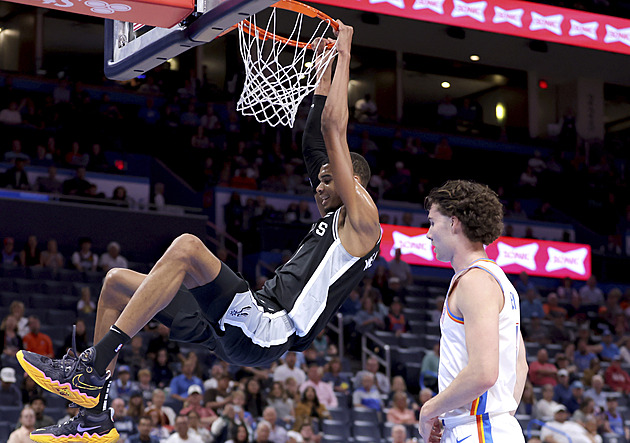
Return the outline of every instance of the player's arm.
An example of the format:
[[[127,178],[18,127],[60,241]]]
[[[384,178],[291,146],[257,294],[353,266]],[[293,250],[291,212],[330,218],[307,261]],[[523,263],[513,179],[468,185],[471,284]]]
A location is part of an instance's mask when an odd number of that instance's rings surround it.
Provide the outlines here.
[[[430,400],[422,407],[420,420],[421,432],[428,436],[432,422],[436,417],[472,402],[494,385],[498,377],[499,369],[499,314],[503,306],[503,298],[501,290],[494,278],[482,270],[472,269],[460,279],[455,298],[456,307],[463,315],[466,340],[466,348],[468,352],[468,363],[448,387]]]
[[[526,355],[526,350],[522,336],[519,330],[519,344],[517,360],[516,375],[516,382],[513,395],[517,405],[520,403],[525,384],[527,379],[528,371],[529,370]]]
[[[353,29],[338,21],[340,25],[337,43],[337,65],[327,101],[322,114],[322,131],[326,146],[330,165],[336,189],[345,206],[348,220],[357,233],[378,236],[380,232],[377,207],[367,191],[355,178],[347,142],[348,106],[348,92],[349,70],[351,56],[350,52]]]
[[[322,165],[328,162],[328,157],[324,140],[321,130],[321,118],[325,103],[330,90],[332,75],[332,62],[330,62],[314,92],[313,100],[306,123],[302,139],[302,151],[308,175],[319,211],[322,216],[325,215],[325,211],[316,192],[316,188],[319,184],[319,180],[318,176]],[[316,46],[316,51],[321,52],[324,44],[329,43],[328,40],[321,39],[314,43]]]

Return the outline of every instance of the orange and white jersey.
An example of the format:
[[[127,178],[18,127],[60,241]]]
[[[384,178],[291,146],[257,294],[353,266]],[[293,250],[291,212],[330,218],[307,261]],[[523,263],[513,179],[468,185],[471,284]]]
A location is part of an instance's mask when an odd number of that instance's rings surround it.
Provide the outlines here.
[[[448,305],[448,298],[455,283],[465,272],[472,268],[478,268],[487,272],[495,278],[502,290],[504,298],[504,305],[499,315],[499,373],[496,383],[487,391],[470,403],[447,413],[442,417],[446,419],[467,416],[477,416],[481,418],[500,413],[512,411],[518,409],[513,394],[517,378],[516,373],[519,342],[520,308],[518,293],[503,271],[494,261],[486,259],[480,259],[475,261],[469,266],[453,276],[445,302],[440,322],[441,333],[439,367],[439,392],[447,388],[468,363],[468,352],[466,347],[465,318],[457,317],[450,312]],[[475,338],[483,341],[483,336]]]

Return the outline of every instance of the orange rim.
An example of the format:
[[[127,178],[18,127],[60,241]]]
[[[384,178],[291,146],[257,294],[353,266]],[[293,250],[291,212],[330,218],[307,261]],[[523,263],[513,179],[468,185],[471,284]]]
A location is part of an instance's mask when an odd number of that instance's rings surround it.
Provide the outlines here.
[[[316,18],[328,22],[335,31],[338,31],[339,27],[338,23],[328,15],[311,6],[299,2],[294,0],[281,0],[271,6],[272,7],[291,11],[305,15],[312,18]],[[240,23],[243,27],[243,30],[252,36],[257,37],[264,41],[272,39],[281,43],[286,44],[300,48],[307,48],[312,50],[316,49],[310,44],[290,39],[272,33],[252,24],[249,20],[244,20]],[[238,24],[225,31],[222,35],[238,27]],[[333,44],[326,45],[329,49],[333,47]]]

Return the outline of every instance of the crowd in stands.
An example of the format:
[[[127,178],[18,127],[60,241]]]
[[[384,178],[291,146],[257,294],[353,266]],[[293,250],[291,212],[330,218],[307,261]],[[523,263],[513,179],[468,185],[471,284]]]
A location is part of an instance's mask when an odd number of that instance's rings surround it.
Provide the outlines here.
[[[104,151],[144,152],[163,159],[198,191],[210,192],[215,186],[309,195],[310,189],[301,154],[301,136],[309,107],[306,99],[299,111],[294,128],[270,128],[257,122],[251,117],[241,117],[234,109],[234,95],[212,95],[207,81],[180,75],[163,67],[124,89],[135,98],[134,104],[113,101],[107,91],[89,92],[82,83],[61,82],[47,93],[16,89],[10,76],[5,77],[0,100],[0,123],[7,134],[0,142],[2,159],[11,165],[2,176],[2,186],[102,199],[125,206],[130,205],[124,188],[106,196],[92,183],[85,179],[85,171],[122,173],[107,162]],[[566,221],[566,213],[602,234],[610,236],[610,252],[622,254],[622,237],[630,225],[630,202],[627,198],[626,161],[621,149],[624,142],[611,136],[604,145],[591,145],[587,151],[577,140],[574,117],[565,116],[561,140],[551,149],[544,149],[530,156],[514,154],[505,165],[505,172],[482,177],[500,193],[505,202],[507,216],[550,222]],[[479,162],[476,149],[454,145],[449,133],[477,136],[480,112],[480,105],[467,99],[460,101],[447,97],[436,108],[436,126],[427,128],[390,127],[393,135],[384,136],[370,131],[378,119],[377,107],[368,95],[357,103],[356,120],[349,128],[349,146],[366,157],[373,173],[368,189],[375,199],[421,202],[430,188],[441,183],[463,163],[469,171],[473,162]],[[49,173],[30,183],[23,169],[28,164],[50,167]],[[76,168],[76,177],[63,183],[55,178],[56,168]],[[445,134],[438,143],[422,142],[421,131],[441,131]],[[535,207],[519,204],[524,200],[535,200]],[[123,136],[123,128],[133,128],[129,137]]]

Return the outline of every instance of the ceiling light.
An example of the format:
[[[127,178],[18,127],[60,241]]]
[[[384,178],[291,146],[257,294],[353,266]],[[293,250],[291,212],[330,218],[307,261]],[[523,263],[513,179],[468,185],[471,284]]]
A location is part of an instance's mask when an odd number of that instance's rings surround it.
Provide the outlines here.
[[[311,68],[313,66],[313,62],[309,61],[310,62],[307,62],[303,65],[307,68]]]
[[[449,82],[445,81],[444,80],[441,84],[441,87],[445,89],[447,89],[451,87],[451,84]]]
[[[480,56],[475,54],[471,55],[470,56],[470,60],[474,62],[475,62],[480,60]]]

